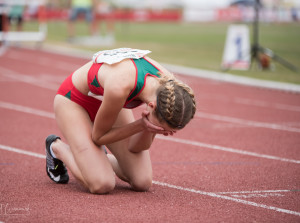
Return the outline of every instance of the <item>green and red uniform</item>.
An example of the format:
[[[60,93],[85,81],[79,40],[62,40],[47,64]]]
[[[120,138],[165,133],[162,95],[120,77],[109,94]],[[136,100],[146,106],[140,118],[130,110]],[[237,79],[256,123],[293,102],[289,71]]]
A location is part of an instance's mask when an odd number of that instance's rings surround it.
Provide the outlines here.
[[[141,93],[146,83],[146,78],[148,75],[156,77],[160,77],[158,73],[160,70],[156,67],[144,57],[139,59],[131,59],[136,69],[136,74],[135,85],[134,87],[128,96],[126,101],[123,107],[126,108],[132,109],[141,105],[143,102],[135,98]],[[88,113],[90,117],[91,121],[94,121],[96,114],[98,110],[101,105],[102,101],[95,98],[91,96],[83,95],[80,91],[76,89],[72,82],[72,73],[62,84],[58,90],[57,94],[62,95],[68,98],[83,107]],[[103,63],[93,63],[88,73],[88,84],[90,91],[94,94],[98,96],[103,96],[104,92],[104,88],[100,84],[98,77],[98,72]]]

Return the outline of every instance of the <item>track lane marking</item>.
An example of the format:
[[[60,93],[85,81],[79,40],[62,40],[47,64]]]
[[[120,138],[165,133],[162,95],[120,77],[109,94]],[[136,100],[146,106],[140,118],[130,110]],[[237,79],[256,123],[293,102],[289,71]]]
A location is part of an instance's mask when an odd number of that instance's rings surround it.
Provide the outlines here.
[[[8,151],[17,153],[30,156],[38,158],[41,158],[45,159],[46,157],[45,155],[33,152],[32,152],[25,150],[12,147],[0,144],[0,149]]]
[[[236,198],[242,198],[246,199],[253,198],[260,198],[279,197],[283,197],[286,195],[284,194],[295,192],[300,192],[300,190],[298,189],[292,189],[288,190],[264,190],[246,191],[241,191],[223,192],[215,192],[213,193],[230,196]],[[295,195],[294,196],[295,198]]]
[[[28,107],[20,105],[18,105],[6,102],[0,101],[0,107],[3,108],[13,110],[20,112],[26,113],[43,117],[54,119],[55,117],[54,113],[49,112],[41,110]]]
[[[215,192],[213,193],[220,194],[245,194],[260,193],[280,193],[295,192],[299,192],[300,190],[296,189],[295,190],[291,189],[293,190],[264,190],[248,191],[240,191],[224,192]]]
[[[270,123],[260,122],[248,120],[232,117],[214,114],[212,114],[201,112],[197,112],[196,115],[196,117],[214,120],[216,121],[220,121],[233,123],[243,125],[251,126],[259,128],[266,128],[276,130],[288,131],[291,132],[300,133],[300,129],[276,124]]]
[[[232,100],[236,103],[245,105],[261,107],[266,108],[274,108],[280,110],[284,110],[296,112],[300,112],[300,106],[283,104],[279,103],[274,103],[257,100],[242,98],[237,97]]]
[[[170,141],[199,147],[228,152],[244,155],[252,156],[255,157],[268,159],[299,164],[300,164],[300,160],[289,159],[270,155],[263,154],[252,152],[222,146],[209,144],[196,141],[189,140],[172,137],[169,137],[158,135],[155,137],[158,139]],[[0,107],[2,108],[9,109],[34,115],[37,115],[43,117],[54,119],[55,117],[54,113],[49,112],[24,106],[14,104],[6,102],[0,101]]]
[[[262,107],[269,108],[274,108],[276,109],[289,111],[300,112],[300,106],[283,104],[279,103],[273,103],[265,101],[256,100],[244,98],[236,97],[232,100],[227,98],[223,96],[218,96],[217,98],[227,102],[231,101],[235,103],[245,105]],[[67,62],[59,62],[55,61],[56,67],[65,71],[68,66],[67,70],[70,71],[70,68],[75,66]],[[0,70],[5,73],[16,74],[16,75],[20,76],[23,74],[19,74],[12,70],[7,68],[0,67]],[[35,64],[39,63],[39,64],[43,66],[47,64],[50,64],[48,60],[43,58],[39,60],[42,62],[39,62],[35,61]],[[33,83],[41,80],[34,80],[34,77],[32,77]],[[55,91],[58,87],[54,89]],[[29,77],[29,76],[30,75],[26,76]]]
[[[241,191],[225,192],[214,192],[217,194],[245,194],[260,193],[276,193],[287,192],[291,192],[291,190],[263,190],[261,191]]]
[[[276,207],[266,205],[248,201],[240,199],[222,195],[215,193],[202,191],[189,188],[185,188],[183,187],[170,184],[158,181],[152,181],[154,185],[155,184],[161,186],[179,190],[198,194],[226,200],[232,201],[237,203],[241,203],[246,205],[251,206],[262,208],[279,212],[293,215],[300,216],[300,212],[293,211]],[[31,156],[33,157],[45,159],[46,157],[45,155],[16,148],[0,144],[0,149],[25,155]]]
[[[236,84],[254,87],[261,87],[265,89],[273,89],[281,91],[293,92],[300,93],[300,85],[289,83],[282,83],[273,81],[263,80],[247,77],[240,76],[213,71],[209,70],[205,70],[194,68],[176,65],[164,63],[162,65],[174,73],[181,75],[194,77],[220,81],[223,82],[235,83]],[[92,56],[94,53],[93,51],[89,51],[76,49],[71,49],[67,47],[57,46],[49,44],[51,45],[44,45],[41,51],[48,53],[61,55],[66,56],[72,58],[78,58],[86,60],[91,60]],[[28,48],[22,47],[26,49],[33,50],[33,48],[26,47]]]
[[[21,53],[21,56],[17,54],[20,54],[20,51],[17,52],[10,52],[6,57],[12,60],[21,61],[28,63],[31,63],[34,67],[37,63],[38,64],[41,66],[51,66],[54,64],[55,64],[55,68],[66,71],[71,72],[75,69],[77,68],[76,63],[74,66],[74,63],[70,63],[61,61],[55,61],[51,62],[48,58],[38,57],[34,59],[36,60],[32,60],[32,58],[27,56],[27,54],[23,53]]]
[[[300,106],[298,105],[292,105],[284,104],[276,102],[271,102],[268,100],[263,101],[263,99],[261,100],[254,99],[248,98],[236,97],[221,95],[218,93],[213,95],[202,92],[201,94],[201,98],[205,100],[210,100],[219,101],[222,103],[234,103],[239,105],[243,105],[262,108],[273,109],[289,111],[294,112],[300,112]]]
[[[232,148],[209,144],[195,141],[183,139],[173,137],[169,137],[157,135],[156,138],[158,138],[164,140],[180,143],[191,145],[199,147],[202,147],[215,150],[219,150],[227,152],[230,152],[238,154],[251,156],[260,158],[264,158],[274,160],[293,163],[300,164],[300,160],[289,159],[275,156],[263,154],[252,152],[236,149]]]
[[[228,122],[241,125],[251,126],[259,128],[264,128],[283,131],[287,131],[291,132],[300,133],[300,129],[298,128],[291,127],[272,123],[268,123],[248,120],[232,117],[220,115],[201,112],[197,112],[195,116],[200,118],[209,119],[213,120],[218,121]],[[5,74],[1,74],[4,76],[8,78],[9,78],[37,86],[39,87],[48,89],[53,90],[57,90],[59,86],[59,84],[55,83],[51,83],[51,81],[45,81],[45,80],[27,75],[18,74],[13,71],[9,69],[3,68],[0,67],[0,71],[7,73]]]
[[[265,89],[270,89],[281,90],[285,91],[290,92],[300,93],[300,85],[296,84],[288,83],[283,83],[272,81],[256,79],[244,76],[239,76],[226,73],[222,73],[214,71],[197,69],[198,68],[193,68],[181,66],[168,64],[163,64],[166,68],[175,73],[184,75],[189,76],[193,76],[197,77],[225,82],[234,83],[243,86],[243,85],[253,87],[261,87]]]
[[[52,83],[48,81],[43,80],[39,78],[33,77],[29,75],[20,74],[5,68],[1,67],[0,66],[1,75],[7,78],[9,78],[17,81],[22,82],[43,88],[51,90],[56,90],[59,88],[59,84]]]
[[[193,193],[199,194],[221,199],[228,200],[235,202],[240,203],[251,206],[258,207],[270,210],[275,210],[273,211],[300,216],[300,212],[293,211],[276,207],[266,205],[253,202],[240,199],[227,196],[223,195],[220,195],[216,193],[202,191],[183,187],[170,184],[157,181],[153,181],[154,184],[171,188],[179,190],[186,191]]]

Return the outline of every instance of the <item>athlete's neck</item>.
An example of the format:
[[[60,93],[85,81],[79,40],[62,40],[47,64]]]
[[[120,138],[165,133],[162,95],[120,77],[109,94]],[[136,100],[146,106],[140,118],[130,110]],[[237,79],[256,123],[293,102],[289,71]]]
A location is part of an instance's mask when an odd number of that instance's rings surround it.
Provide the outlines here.
[[[159,83],[157,78],[149,76],[147,76],[146,81],[146,83],[144,88],[138,97],[139,99],[147,104],[150,102],[156,102],[156,97],[157,97],[156,93],[159,86]]]

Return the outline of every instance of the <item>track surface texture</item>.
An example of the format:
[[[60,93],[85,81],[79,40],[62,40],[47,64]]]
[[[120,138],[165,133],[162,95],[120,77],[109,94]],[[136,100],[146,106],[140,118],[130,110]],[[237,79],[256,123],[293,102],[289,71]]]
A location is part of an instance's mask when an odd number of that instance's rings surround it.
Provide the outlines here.
[[[87,59],[22,48],[10,48],[0,59],[0,222],[160,222],[300,222],[300,94],[239,85],[178,74],[176,76],[191,86],[195,91],[197,103],[197,112],[194,119],[184,130],[177,132],[173,137],[158,136],[150,150],[153,166],[153,185],[149,192],[133,192],[129,185],[119,180],[114,191],[106,195],[91,195],[71,175],[69,185],[57,185],[48,178],[45,171],[45,163],[44,140],[48,134],[60,134],[55,122],[53,110],[53,98],[61,82],[76,69],[88,61]],[[138,118],[142,107],[134,112]]]

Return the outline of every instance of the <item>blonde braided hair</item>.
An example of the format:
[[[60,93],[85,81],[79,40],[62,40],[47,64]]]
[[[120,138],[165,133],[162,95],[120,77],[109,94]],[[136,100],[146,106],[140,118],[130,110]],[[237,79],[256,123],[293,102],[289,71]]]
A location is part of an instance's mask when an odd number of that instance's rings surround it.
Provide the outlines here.
[[[180,129],[184,128],[187,123],[193,118],[196,110],[196,106],[194,94],[191,88],[174,77],[174,75],[170,73],[165,73],[159,72],[160,77],[159,80],[160,86],[157,91],[157,105],[155,113],[159,120],[160,121],[164,121],[172,128]]]

